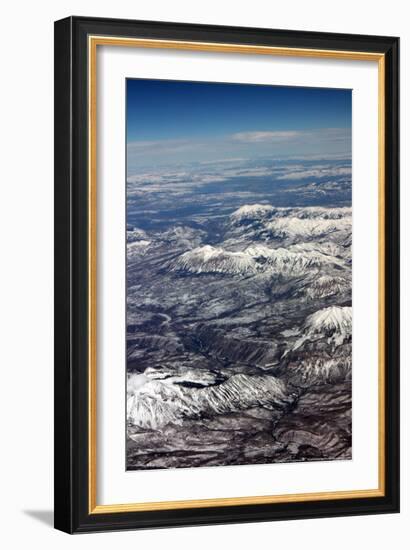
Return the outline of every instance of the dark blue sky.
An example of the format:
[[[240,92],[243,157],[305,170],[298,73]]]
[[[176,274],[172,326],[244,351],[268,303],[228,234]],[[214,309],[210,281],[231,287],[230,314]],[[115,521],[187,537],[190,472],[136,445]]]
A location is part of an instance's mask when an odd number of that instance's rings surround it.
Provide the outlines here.
[[[346,153],[350,151],[351,111],[351,91],[338,89],[188,82],[156,80],[127,79],[127,138],[129,161],[138,165],[139,161],[164,163],[169,161],[182,162],[186,160],[212,160],[213,156],[225,157],[234,156],[253,158],[259,155],[308,154]]]

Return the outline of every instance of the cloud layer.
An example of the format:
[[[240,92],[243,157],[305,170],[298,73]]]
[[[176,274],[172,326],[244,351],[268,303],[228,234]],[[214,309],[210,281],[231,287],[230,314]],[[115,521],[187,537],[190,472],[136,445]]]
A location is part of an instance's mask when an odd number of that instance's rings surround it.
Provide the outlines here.
[[[255,130],[230,134],[213,138],[169,139],[129,142],[127,146],[128,175],[134,173],[142,167],[197,162],[205,163],[232,158],[240,158],[253,159],[265,156],[273,157],[278,156],[313,156],[325,158],[330,155],[351,155],[351,128],[324,128],[310,130]]]
[[[252,131],[250,132],[241,132],[232,134],[231,137],[234,140],[242,142],[253,142],[251,143],[269,142],[281,140],[287,140],[298,137],[302,136],[304,132],[302,131]]]

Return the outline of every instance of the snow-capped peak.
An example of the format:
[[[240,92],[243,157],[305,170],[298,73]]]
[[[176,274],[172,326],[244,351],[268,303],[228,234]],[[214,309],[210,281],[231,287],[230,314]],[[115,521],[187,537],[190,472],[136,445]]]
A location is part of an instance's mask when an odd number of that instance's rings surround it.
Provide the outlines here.
[[[127,419],[130,424],[147,429],[158,429],[169,424],[181,424],[185,418],[193,419],[206,415],[215,415],[236,412],[258,406],[264,407],[270,410],[275,409],[285,409],[293,402],[295,394],[287,394],[285,384],[280,380],[272,376],[250,376],[242,374],[235,374],[221,384],[213,385],[202,388],[186,388],[176,383],[172,383],[168,380],[152,379],[144,373],[131,375],[128,379],[127,404]]]
[[[241,207],[231,214],[231,219],[235,220],[239,220],[258,217],[263,216],[274,211],[274,209],[271,205],[265,204],[254,204],[250,205],[246,204]]]
[[[350,340],[352,333],[352,307],[346,307],[332,306],[317,311],[307,317],[301,331],[301,335],[294,343],[284,354],[285,357],[291,351],[299,350],[304,348],[305,343],[309,344],[326,339],[328,345],[332,350]]]
[[[352,326],[352,307],[346,307],[332,306],[320,310],[312,314],[306,319],[304,327],[304,332],[315,333],[330,333],[328,332],[343,334],[351,334]]]
[[[275,249],[259,244],[247,247],[244,251],[231,251],[208,245],[203,246],[184,253],[170,263],[171,271],[184,271],[197,274],[204,273],[220,273],[242,275],[250,275],[260,273],[276,275],[298,276],[312,269],[316,269],[323,265],[337,265],[341,263],[339,259],[328,256],[316,251],[294,252],[284,248]]]
[[[272,236],[282,238],[287,237],[296,238],[318,237],[336,232],[343,231],[347,232],[351,230],[351,219],[347,217],[334,219],[330,218],[303,218],[295,216],[293,216],[275,218],[265,226]]]
[[[246,274],[255,271],[254,261],[252,257],[242,252],[235,252],[227,251],[222,248],[209,245],[205,245],[186,252],[180,256],[169,265],[172,271],[185,271],[198,274],[203,273],[229,273],[233,274],[238,273]]]
[[[304,285],[296,289],[295,295],[300,296],[306,296],[312,300],[320,298],[325,298],[330,296],[350,294],[351,290],[351,281],[348,275],[345,272],[344,276],[325,274],[320,275],[308,280]]]

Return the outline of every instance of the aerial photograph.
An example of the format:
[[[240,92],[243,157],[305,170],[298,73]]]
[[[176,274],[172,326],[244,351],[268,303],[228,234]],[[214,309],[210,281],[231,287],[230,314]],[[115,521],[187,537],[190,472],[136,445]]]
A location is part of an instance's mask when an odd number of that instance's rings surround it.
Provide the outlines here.
[[[127,471],[139,470],[250,465],[318,461],[348,460],[352,459],[352,123],[352,90],[229,83],[126,79],[126,183],[127,199],[126,226],[126,365],[118,365],[126,376],[127,408],[125,418]]]

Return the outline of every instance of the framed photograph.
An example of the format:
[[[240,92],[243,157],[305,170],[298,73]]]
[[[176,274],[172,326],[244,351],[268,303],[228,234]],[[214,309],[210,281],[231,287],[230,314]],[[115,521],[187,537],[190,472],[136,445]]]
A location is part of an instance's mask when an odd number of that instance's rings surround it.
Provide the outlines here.
[[[55,527],[68,533],[399,512],[399,98],[399,38],[72,17],[55,23]]]

